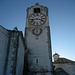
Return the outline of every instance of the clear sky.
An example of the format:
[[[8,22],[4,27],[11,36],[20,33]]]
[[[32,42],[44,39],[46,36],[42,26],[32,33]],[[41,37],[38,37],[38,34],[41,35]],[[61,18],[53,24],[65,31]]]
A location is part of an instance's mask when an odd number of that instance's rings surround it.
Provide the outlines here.
[[[26,12],[27,14],[26,10],[28,6],[29,7],[34,5],[36,5],[34,4],[38,2],[40,5],[47,6],[49,10],[49,21],[51,32],[50,31],[51,35],[52,49],[52,53],[54,54],[55,52],[59,54],[62,57],[64,57],[72,60],[75,61],[75,0],[0,0],[0,25],[1,25],[6,28],[11,30],[15,27],[17,26],[20,31],[23,31],[23,35],[24,33],[25,26],[26,24]]]

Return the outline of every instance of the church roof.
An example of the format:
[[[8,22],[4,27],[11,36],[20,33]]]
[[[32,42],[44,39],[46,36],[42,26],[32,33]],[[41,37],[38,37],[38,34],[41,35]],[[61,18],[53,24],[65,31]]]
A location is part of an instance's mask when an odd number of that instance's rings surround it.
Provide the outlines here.
[[[58,58],[57,60],[52,63],[75,63],[75,61],[70,60],[65,58]]]

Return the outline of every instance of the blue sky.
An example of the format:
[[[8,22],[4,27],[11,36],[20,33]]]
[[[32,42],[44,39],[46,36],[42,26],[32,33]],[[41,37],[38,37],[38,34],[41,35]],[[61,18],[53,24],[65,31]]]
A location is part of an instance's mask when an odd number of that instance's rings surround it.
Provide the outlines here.
[[[24,33],[25,26],[26,24],[26,12],[27,14],[26,10],[28,6],[29,7],[35,5],[36,2],[37,4],[37,1],[40,5],[47,6],[49,10],[49,21],[51,34],[52,50],[53,55],[55,52],[59,54],[62,57],[64,57],[72,60],[75,61],[75,0],[0,0],[0,25],[1,25],[6,28],[11,30],[15,27],[17,26],[20,31],[23,31],[23,35]]]

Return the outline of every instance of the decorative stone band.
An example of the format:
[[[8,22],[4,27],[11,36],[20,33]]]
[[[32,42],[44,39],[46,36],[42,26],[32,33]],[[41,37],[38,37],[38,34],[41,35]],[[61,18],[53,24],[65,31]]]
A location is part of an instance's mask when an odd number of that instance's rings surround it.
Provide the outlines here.
[[[54,71],[30,71],[28,72],[37,73],[45,73],[50,72],[50,73]]]
[[[32,29],[33,36],[34,35],[39,36],[42,32],[42,31],[41,27],[40,29]]]

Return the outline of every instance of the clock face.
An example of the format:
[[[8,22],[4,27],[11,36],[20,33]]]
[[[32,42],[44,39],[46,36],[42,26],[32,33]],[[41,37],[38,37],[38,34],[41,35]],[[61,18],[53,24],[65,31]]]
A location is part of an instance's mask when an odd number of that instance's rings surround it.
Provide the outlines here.
[[[34,13],[30,15],[28,19],[29,23],[34,26],[38,26],[43,25],[46,21],[46,16],[44,14],[40,13]]]

